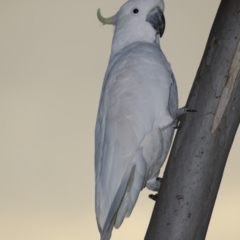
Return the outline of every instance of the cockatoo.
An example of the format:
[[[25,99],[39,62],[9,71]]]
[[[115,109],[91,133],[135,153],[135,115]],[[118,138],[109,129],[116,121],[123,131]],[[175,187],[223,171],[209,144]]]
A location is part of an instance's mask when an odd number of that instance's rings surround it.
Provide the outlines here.
[[[111,24],[115,27],[110,58],[103,84],[98,113],[95,132],[95,208],[98,227],[101,235],[101,240],[110,240],[113,227],[119,228],[125,217],[129,217],[134,207],[140,192],[145,187],[157,192],[161,184],[157,179],[160,169],[163,164],[169,150],[172,140],[177,116],[187,109],[178,110],[178,98],[176,82],[170,66],[159,45],[159,38],[163,35],[165,26],[164,9],[164,0],[128,0],[113,17],[103,18],[99,9],[97,13],[99,20],[104,24]]]

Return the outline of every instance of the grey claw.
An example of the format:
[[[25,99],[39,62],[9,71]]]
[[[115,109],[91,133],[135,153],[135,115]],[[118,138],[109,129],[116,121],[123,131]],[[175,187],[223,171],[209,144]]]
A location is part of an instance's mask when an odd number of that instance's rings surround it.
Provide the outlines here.
[[[177,110],[175,114],[175,119],[176,119],[181,116],[188,113],[197,112],[196,110],[190,109],[186,107],[184,107],[177,109]]]
[[[153,195],[155,194],[151,194],[150,193],[149,198],[155,201],[157,201],[158,195],[158,194]]]
[[[187,109],[186,112],[197,112],[197,110]]]
[[[180,125],[173,127],[175,129],[180,129]]]

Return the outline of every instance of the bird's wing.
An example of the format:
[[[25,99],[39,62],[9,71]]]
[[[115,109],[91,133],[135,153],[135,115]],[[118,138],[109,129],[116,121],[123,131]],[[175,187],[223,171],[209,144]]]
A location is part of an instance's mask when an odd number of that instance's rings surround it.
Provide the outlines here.
[[[175,117],[176,112],[178,108],[178,94],[176,82],[175,78],[173,73],[172,72],[171,79],[172,77],[172,82],[170,87],[170,91],[168,105],[168,109],[171,115],[171,116]]]
[[[101,233],[106,224],[111,225],[115,214],[122,200],[134,166],[133,159],[145,135],[151,131],[154,122],[156,118],[156,111],[163,106],[167,112],[167,105],[171,83],[171,74],[166,70],[165,61],[162,57],[159,48],[142,46],[132,47],[111,61],[104,82],[100,102],[95,133],[95,152],[96,194],[95,198],[97,222]],[[157,103],[156,97],[160,99]]]

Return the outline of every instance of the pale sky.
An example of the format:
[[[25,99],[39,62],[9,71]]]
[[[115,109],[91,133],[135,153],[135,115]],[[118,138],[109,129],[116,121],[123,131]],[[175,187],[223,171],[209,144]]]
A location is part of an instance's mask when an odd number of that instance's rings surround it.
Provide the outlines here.
[[[94,131],[100,91],[110,52],[113,30],[112,26],[103,26],[97,21],[96,12],[100,6],[105,17],[112,16],[124,2],[123,0],[103,0],[99,1],[65,0],[0,0],[0,172],[0,240],[65,240],[100,239],[95,219],[94,206]],[[177,80],[179,92],[180,106],[184,106],[202,56],[210,29],[218,7],[220,0],[165,0],[166,31],[161,41],[161,46],[171,65]],[[240,193],[239,189],[240,177],[239,171],[240,167],[239,155],[240,133],[238,132],[229,157],[206,240],[231,240],[240,239]],[[143,190],[130,218],[125,220],[120,229],[113,231],[112,240],[143,240],[154,204],[147,196],[152,192]]]

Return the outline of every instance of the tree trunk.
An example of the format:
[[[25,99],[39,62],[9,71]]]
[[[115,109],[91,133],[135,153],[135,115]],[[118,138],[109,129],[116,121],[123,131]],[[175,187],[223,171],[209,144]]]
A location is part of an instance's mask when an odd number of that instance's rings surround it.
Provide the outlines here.
[[[197,113],[193,113],[183,116],[181,120],[181,127],[178,131],[171,152],[158,197],[145,238],[145,240],[201,240],[205,239],[206,234],[214,205],[221,180],[228,155],[238,127],[240,119],[240,0],[222,0],[209,37],[207,45],[187,102],[188,108],[197,110]]]

